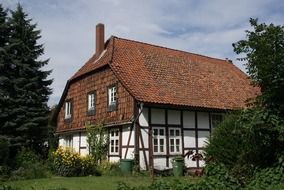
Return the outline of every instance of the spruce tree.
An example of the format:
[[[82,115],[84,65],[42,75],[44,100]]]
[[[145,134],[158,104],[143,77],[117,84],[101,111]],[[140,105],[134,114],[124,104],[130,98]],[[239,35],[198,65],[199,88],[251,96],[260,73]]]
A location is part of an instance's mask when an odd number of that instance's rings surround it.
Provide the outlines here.
[[[11,87],[9,81],[8,75],[9,71],[9,68],[7,64],[7,45],[9,34],[8,26],[7,21],[7,11],[3,8],[1,4],[0,5],[0,154],[0,165],[1,165],[6,162],[5,161],[8,155],[9,149],[9,139],[6,133],[5,132],[4,127],[5,121],[9,120],[9,111],[8,102],[7,98],[9,93],[9,87]]]
[[[8,44],[9,65],[12,70],[10,74],[10,81],[13,87],[9,92],[9,96],[11,109],[10,108],[9,118],[4,125],[8,134],[12,137],[11,142],[16,150],[21,146],[29,147],[37,151],[42,150],[43,145],[47,138],[48,112],[49,110],[47,104],[48,98],[51,93],[51,89],[49,87],[53,80],[47,79],[47,78],[51,71],[44,71],[43,68],[48,62],[48,60],[40,60],[40,56],[45,52],[42,44],[38,44],[38,40],[41,38],[40,31],[36,29],[37,25],[31,23],[32,19],[29,19],[27,14],[23,10],[23,9],[19,3],[15,11],[11,11],[11,16],[8,21],[10,33]]]

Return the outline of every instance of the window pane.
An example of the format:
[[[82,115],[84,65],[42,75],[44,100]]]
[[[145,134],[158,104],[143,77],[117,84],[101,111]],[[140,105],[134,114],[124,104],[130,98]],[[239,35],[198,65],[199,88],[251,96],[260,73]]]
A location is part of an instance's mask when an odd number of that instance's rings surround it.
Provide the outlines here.
[[[115,145],[118,145],[118,140],[116,140],[115,143]]]
[[[114,152],[114,148],[115,147],[111,146],[111,152]]]
[[[114,136],[114,131],[111,131],[111,136]]]
[[[174,136],[174,130],[172,128],[170,131],[170,136]]]
[[[118,152],[118,146],[115,147],[115,152]]]
[[[170,152],[174,152],[174,146],[170,146]]]
[[[176,144],[179,145],[180,143],[180,139],[176,139]]]
[[[179,146],[177,144],[176,149],[177,150],[175,151],[180,152]]]
[[[212,127],[216,127],[217,125],[223,121],[223,116],[220,114],[213,114],[211,115],[212,123]]]
[[[114,85],[112,88],[111,86],[108,90],[109,105],[115,105],[116,103],[116,88]]]
[[[176,139],[176,151],[179,152],[180,150],[180,139]]]
[[[154,129],[154,136],[157,136],[158,134],[158,129]]]
[[[114,144],[114,140],[111,140],[111,146],[115,145]]]
[[[176,136],[180,136],[180,131],[178,130],[176,130]]]
[[[160,139],[160,152],[164,152],[164,139]]]
[[[119,131],[117,129],[115,135],[118,136]]]
[[[174,145],[174,139],[170,139],[170,145]]]
[[[160,152],[164,152],[164,146],[160,145]]]
[[[160,136],[164,136],[164,129],[160,129],[159,132],[160,130]]]
[[[70,118],[71,116],[71,102],[67,101],[66,103],[65,101],[65,118]]]
[[[157,145],[158,145],[158,139],[154,139],[154,146]]]
[[[164,139],[160,139],[160,145],[164,145]]]
[[[158,146],[155,146],[154,144],[154,152],[158,152]]]

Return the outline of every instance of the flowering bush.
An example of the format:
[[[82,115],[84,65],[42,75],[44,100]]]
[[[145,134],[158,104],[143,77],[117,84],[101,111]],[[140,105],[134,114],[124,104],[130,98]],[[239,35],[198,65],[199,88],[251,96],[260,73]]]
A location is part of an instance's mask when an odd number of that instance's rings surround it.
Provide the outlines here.
[[[120,175],[120,171],[119,164],[118,162],[111,162],[107,160],[102,160],[98,166],[98,170],[104,175]]]
[[[84,157],[81,156],[71,148],[65,148],[59,147],[52,155],[53,164],[56,174],[63,176],[82,176],[95,174],[96,175],[98,174],[96,170],[96,165],[94,159],[88,156]]]

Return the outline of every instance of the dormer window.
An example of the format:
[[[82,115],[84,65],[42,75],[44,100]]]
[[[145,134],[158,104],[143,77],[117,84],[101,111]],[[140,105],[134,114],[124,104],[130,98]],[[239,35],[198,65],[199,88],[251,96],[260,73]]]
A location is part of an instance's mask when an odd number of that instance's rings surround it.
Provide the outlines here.
[[[117,103],[117,89],[116,85],[111,85],[113,86],[108,87],[108,111],[114,111],[116,109]]]
[[[72,105],[71,101],[66,101],[65,104],[65,120],[67,120],[71,119],[72,115]]]
[[[88,92],[87,99],[87,107],[88,115],[93,115],[95,114],[96,98],[96,92],[94,91],[89,93]]]

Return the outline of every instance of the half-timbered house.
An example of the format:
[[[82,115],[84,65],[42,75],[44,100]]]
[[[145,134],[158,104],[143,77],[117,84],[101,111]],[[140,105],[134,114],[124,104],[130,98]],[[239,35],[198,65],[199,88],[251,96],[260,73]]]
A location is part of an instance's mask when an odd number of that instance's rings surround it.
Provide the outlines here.
[[[203,166],[203,160],[198,158],[202,152],[206,139],[215,127],[222,119],[225,112],[232,110],[246,107],[246,100],[255,97],[257,89],[250,85],[250,79],[230,61],[205,56],[112,36],[105,43],[104,38],[104,27],[101,23],[96,26],[96,52],[67,82],[58,106],[57,117],[57,131],[60,146],[70,146],[83,155],[88,154],[88,147],[86,139],[86,125],[103,122],[108,132],[109,139],[108,160],[117,161],[122,158],[136,158],[141,168],[146,170],[150,168],[161,169],[172,168],[171,159],[178,155],[190,155],[185,159],[185,163],[188,168],[197,168]]]

